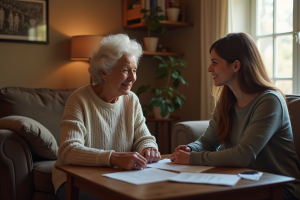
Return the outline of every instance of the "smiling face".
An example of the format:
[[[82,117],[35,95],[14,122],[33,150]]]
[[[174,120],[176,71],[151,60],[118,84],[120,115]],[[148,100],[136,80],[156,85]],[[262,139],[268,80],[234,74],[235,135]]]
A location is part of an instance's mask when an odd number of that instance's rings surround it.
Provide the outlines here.
[[[102,76],[105,81],[105,86],[111,94],[111,95],[116,97],[116,98],[122,95],[128,95],[134,82],[135,82],[137,77],[136,74],[137,69],[136,60],[135,56],[130,55],[126,55],[124,54],[117,62],[115,66],[112,70],[107,73],[102,72]]]
[[[229,85],[228,86],[230,87],[234,82],[235,84],[236,77],[236,73],[239,69],[240,68],[235,65],[237,64],[236,61],[231,64],[229,63],[224,59],[223,59],[217,55],[214,49],[212,49],[211,54],[211,63],[208,69],[208,72],[211,72],[212,74],[215,86]]]

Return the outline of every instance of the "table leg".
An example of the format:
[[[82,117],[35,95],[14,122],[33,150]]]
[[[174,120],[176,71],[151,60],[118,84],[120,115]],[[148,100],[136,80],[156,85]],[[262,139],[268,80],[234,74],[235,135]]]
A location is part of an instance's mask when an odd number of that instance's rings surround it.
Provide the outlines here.
[[[79,194],[79,188],[75,187],[73,184],[73,179],[72,175],[67,174],[67,178],[66,185],[67,183],[66,194],[66,199],[69,200],[78,200]]]
[[[161,128],[160,126],[161,130],[160,132],[161,136],[161,146],[160,144],[161,148],[160,151],[162,153],[160,154],[165,154],[164,147],[165,143],[164,136],[164,122],[161,122]]]
[[[272,193],[272,198],[270,199],[275,200],[281,200],[283,199],[282,190],[282,185],[278,185],[280,186],[273,186],[271,190],[273,191],[271,191]]]

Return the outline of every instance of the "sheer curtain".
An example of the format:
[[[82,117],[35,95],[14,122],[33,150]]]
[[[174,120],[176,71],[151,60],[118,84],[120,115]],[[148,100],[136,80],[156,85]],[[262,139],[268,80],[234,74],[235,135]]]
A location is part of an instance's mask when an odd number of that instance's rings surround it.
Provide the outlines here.
[[[211,74],[207,70],[211,62],[209,50],[212,43],[221,37],[225,36],[228,32],[228,8],[228,4],[230,0],[201,0],[200,7],[200,60],[201,67],[200,74],[200,96],[200,119],[202,120],[211,119],[214,106],[213,98],[211,94],[211,89],[213,82]]]

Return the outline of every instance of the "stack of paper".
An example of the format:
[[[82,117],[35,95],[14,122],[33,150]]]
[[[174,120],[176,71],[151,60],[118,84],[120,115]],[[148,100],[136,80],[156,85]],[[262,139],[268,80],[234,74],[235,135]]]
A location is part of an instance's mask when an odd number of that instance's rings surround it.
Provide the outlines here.
[[[169,159],[164,159],[156,163],[148,164],[146,169],[129,171],[120,172],[105,174],[102,175],[104,176],[126,182],[137,185],[169,180],[172,181],[188,183],[192,183],[211,184],[232,186],[236,184],[241,177],[237,175],[222,174],[202,173],[198,173],[209,169],[213,167],[201,166],[181,165],[172,163]],[[172,172],[166,171],[165,170],[170,170],[183,172],[179,174]],[[160,169],[165,169],[161,171]]]
[[[147,164],[147,167],[163,169],[168,170],[184,172],[194,172],[199,173],[207,170],[213,168],[212,166],[199,166],[187,165],[183,165],[175,164],[170,161],[170,159],[163,159],[156,163]]]
[[[176,176],[169,178],[169,180],[177,182],[192,183],[212,184],[218,185],[222,185],[233,186],[237,183],[240,178],[238,175],[221,174],[205,173],[193,173],[183,172],[181,173],[176,175]]]

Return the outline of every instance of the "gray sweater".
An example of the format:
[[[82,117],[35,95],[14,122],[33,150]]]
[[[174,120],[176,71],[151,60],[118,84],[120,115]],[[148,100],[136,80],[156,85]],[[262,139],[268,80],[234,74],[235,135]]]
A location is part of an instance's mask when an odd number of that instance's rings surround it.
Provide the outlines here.
[[[268,90],[258,94],[256,98],[243,108],[235,107],[231,117],[233,124],[230,134],[230,145],[223,150],[218,151],[220,145],[217,140],[215,129],[218,114],[215,109],[213,116],[205,133],[195,142],[188,144],[192,149],[189,160],[191,165],[227,166],[236,167],[242,167],[265,172],[282,175],[296,178],[295,182],[286,184],[285,187],[289,190],[300,200],[300,164],[296,154],[293,139],[293,135],[288,110],[284,99],[280,93],[276,91]]]

